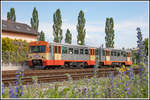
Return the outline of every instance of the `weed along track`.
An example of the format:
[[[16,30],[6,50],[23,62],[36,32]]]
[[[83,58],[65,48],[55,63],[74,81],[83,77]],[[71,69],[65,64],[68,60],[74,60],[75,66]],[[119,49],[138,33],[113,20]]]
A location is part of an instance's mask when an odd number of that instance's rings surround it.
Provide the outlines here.
[[[22,79],[23,80],[23,84],[26,85],[28,82],[28,84],[32,84],[33,82],[33,76],[37,76],[38,80],[39,83],[52,82],[60,82],[66,80],[70,79],[69,78],[70,75],[73,80],[77,80],[88,77],[89,78],[93,76],[94,76],[94,68],[89,68],[87,69],[65,69],[49,70],[24,70],[23,73],[24,75]],[[7,86],[10,85],[8,84],[15,85],[17,79],[16,74],[17,76],[17,70],[15,71],[2,71],[2,81],[6,87]],[[114,68],[101,68],[97,69],[96,73],[97,77],[105,77],[109,76],[111,72],[113,72],[115,77],[118,73],[118,71]],[[137,75],[138,72],[138,69],[134,69],[134,71]]]

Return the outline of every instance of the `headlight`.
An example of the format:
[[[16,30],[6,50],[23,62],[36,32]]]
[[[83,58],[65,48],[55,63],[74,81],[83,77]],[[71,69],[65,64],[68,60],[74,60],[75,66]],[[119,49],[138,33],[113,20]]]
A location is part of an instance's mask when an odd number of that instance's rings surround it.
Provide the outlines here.
[[[43,56],[41,57],[45,59],[45,57]]]

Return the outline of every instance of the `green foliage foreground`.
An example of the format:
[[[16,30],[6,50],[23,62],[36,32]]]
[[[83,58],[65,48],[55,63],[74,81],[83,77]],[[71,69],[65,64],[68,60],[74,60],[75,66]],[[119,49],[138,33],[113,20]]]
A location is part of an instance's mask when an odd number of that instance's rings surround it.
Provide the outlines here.
[[[72,79],[70,75],[67,75],[69,81],[60,82],[56,83],[48,84],[50,83],[37,83],[37,77],[33,77],[34,83],[34,85],[29,85],[23,86],[24,90],[22,92],[25,94],[20,97],[19,95],[19,98],[148,98],[148,73],[142,70],[141,73],[135,75],[132,70],[131,67],[128,71],[129,74],[124,74],[128,72],[126,71],[122,72],[120,71],[117,77],[114,77],[113,74],[106,78],[107,77],[101,78],[96,78],[96,76],[92,77],[91,79],[85,78],[81,80],[76,81],[72,81]],[[2,92],[2,97],[5,98],[17,98],[17,92],[13,92],[12,93],[13,89],[15,91],[15,87],[11,87],[7,88],[8,87],[3,87]],[[10,92],[12,94],[13,93],[13,95],[10,96]],[[11,88],[11,92],[10,89],[10,88]]]

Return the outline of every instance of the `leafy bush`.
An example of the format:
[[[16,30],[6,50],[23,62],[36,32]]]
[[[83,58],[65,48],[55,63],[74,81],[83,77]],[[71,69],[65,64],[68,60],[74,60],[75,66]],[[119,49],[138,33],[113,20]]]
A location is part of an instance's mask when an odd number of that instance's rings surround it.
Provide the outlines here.
[[[19,63],[17,62],[22,62],[26,60],[27,60],[28,48],[28,44],[25,40],[17,39],[19,40],[15,39],[11,39],[7,37],[8,38],[2,38],[2,57],[3,63],[11,63],[15,62]]]

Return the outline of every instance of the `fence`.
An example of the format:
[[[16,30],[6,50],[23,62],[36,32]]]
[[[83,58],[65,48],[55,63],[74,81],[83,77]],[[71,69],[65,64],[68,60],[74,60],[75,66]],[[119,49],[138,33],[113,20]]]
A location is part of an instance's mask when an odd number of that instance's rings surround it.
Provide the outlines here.
[[[13,65],[14,66],[20,66],[21,65],[22,66],[27,65],[27,57],[28,53],[26,52],[19,53],[19,50],[18,52],[4,51],[6,52],[2,52],[2,65],[5,66]]]

